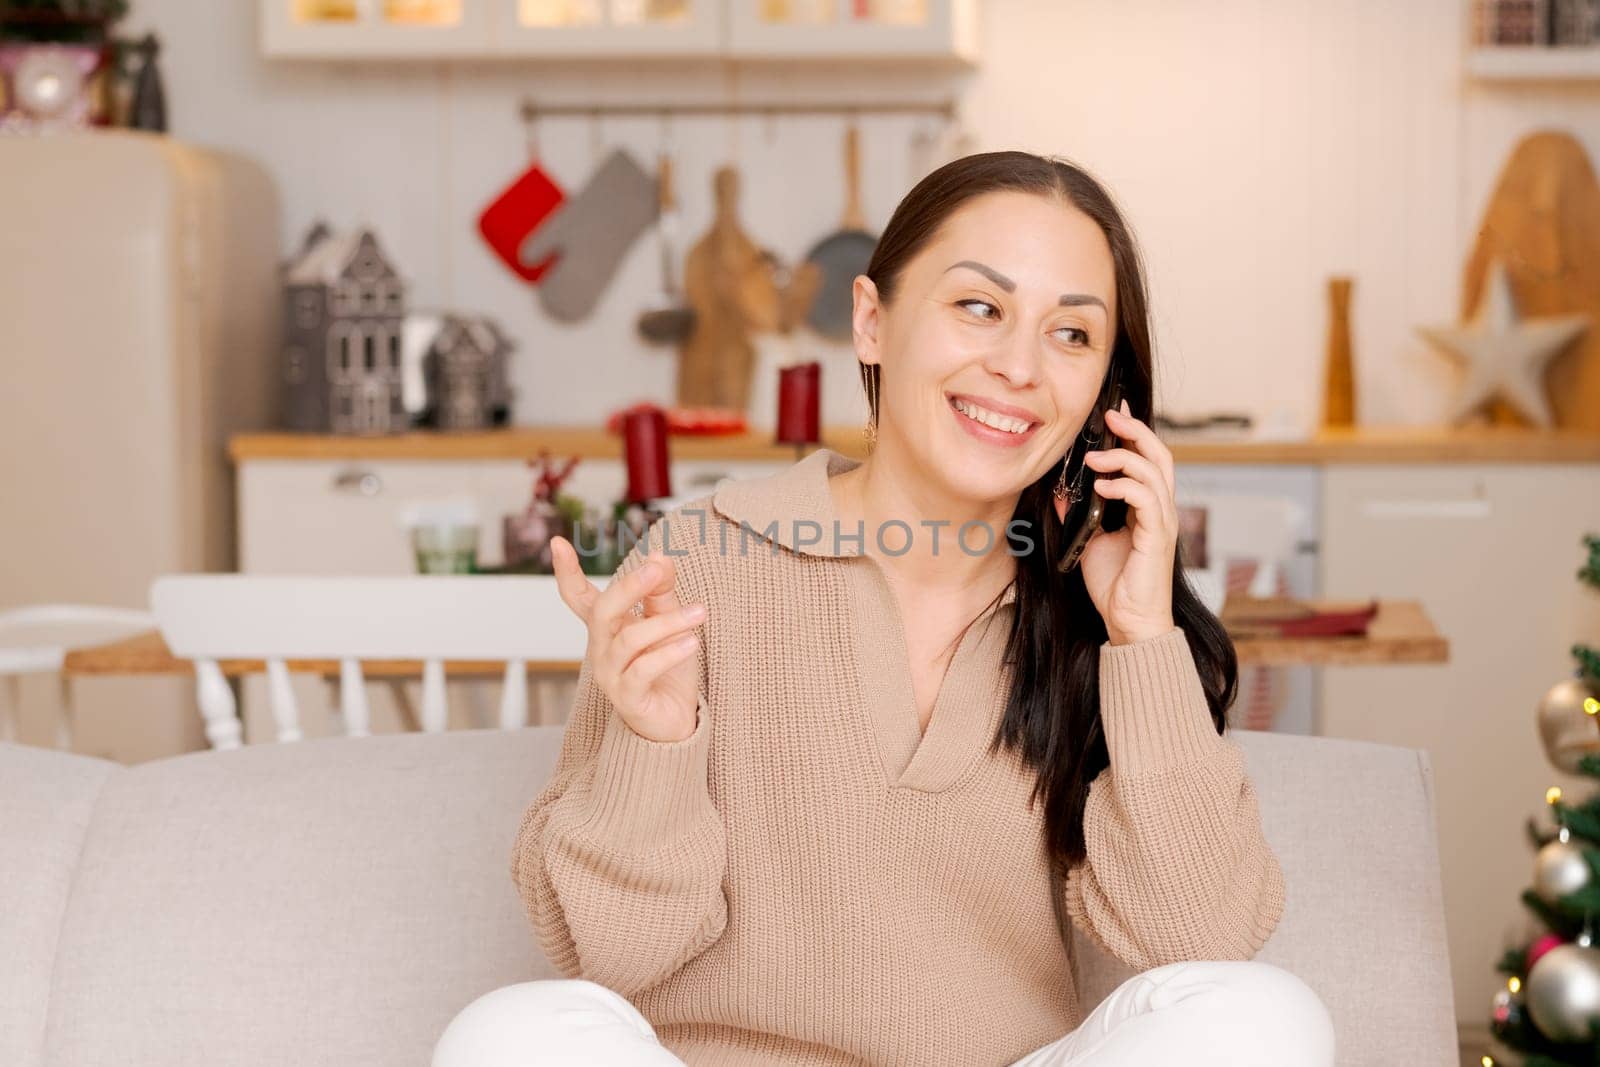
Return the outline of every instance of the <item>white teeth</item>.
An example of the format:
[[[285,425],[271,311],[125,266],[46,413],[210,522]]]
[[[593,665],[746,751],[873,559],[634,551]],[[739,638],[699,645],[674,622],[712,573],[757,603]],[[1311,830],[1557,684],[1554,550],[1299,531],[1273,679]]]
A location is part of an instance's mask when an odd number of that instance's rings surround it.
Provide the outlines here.
[[[1032,424],[1026,421],[992,412],[967,402],[959,398],[952,398],[953,406],[964,415],[991,427],[1012,433],[1022,433]]]

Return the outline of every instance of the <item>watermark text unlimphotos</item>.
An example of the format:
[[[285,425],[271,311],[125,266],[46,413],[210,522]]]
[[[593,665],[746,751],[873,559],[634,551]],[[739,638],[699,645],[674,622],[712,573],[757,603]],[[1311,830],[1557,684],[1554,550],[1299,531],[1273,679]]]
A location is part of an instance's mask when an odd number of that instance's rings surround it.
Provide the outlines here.
[[[952,521],[921,519],[914,525],[898,518],[879,522],[872,540],[878,554],[900,557],[924,541],[931,555],[957,551],[972,556],[988,555],[1000,543],[1008,554],[1019,557],[1035,550],[1035,540],[1027,534],[1035,525],[1028,519],[1014,518],[1007,522],[1001,535],[986,520],[969,520],[952,529]],[[741,519],[734,534],[732,524],[718,521],[714,533],[709,530],[706,509],[682,508],[674,514],[692,521],[691,533],[698,545],[714,544],[719,555],[745,555],[765,541],[772,556],[778,553],[783,520],[774,519],[760,530]],[[857,555],[867,552],[868,532],[860,519],[851,530],[833,519],[831,531],[813,519],[789,519],[787,543],[798,549],[812,547],[834,555],[844,555],[849,545]],[[649,526],[641,537],[623,519],[617,519],[614,542],[624,553],[640,543],[647,555],[658,545],[666,556],[685,556],[690,553],[682,538],[672,536],[672,517],[664,517]],[[603,550],[598,529],[588,539],[578,530],[571,539],[580,556],[598,556]]]

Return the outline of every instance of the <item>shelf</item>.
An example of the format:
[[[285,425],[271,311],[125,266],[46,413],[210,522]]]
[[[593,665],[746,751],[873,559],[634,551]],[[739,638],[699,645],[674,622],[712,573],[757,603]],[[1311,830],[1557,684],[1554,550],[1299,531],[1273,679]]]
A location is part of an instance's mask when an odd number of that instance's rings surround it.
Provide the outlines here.
[[[1485,46],[1472,49],[1468,54],[1467,68],[1469,75],[1482,80],[1580,81],[1600,79],[1600,46]]]
[[[271,58],[331,60],[434,59],[582,61],[655,59],[741,63],[871,61],[971,68],[978,60],[978,0],[259,0],[261,54]]]
[[[1180,434],[1162,434],[1179,463],[1307,464],[1593,463],[1600,462],[1600,436],[1576,431],[1505,427],[1370,426],[1339,430],[1324,430],[1302,440],[1220,439]],[[331,460],[526,460],[542,450],[602,459],[621,459],[621,439],[597,426],[520,426],[476,432],[449,433],[422,431],[376,437],[270,432],[239,434],[230,439],[229,456],[236,463],[259,461]],[[703,459],[777,461],[797,458],[795,446],[773,444],[770,433],[751,432],[711,436],[673,435],[670,447],[673,459]],[[823,444],[846,455],[864,456],[860,426],[829,426],[822,429]]]

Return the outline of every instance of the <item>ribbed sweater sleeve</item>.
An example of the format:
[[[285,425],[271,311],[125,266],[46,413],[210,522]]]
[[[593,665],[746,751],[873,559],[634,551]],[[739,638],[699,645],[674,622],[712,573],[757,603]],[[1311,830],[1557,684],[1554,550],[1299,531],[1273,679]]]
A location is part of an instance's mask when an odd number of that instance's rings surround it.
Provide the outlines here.
[[[1159,636],[1121,645],[1101,644],[1099,686],[1109,765],[1091,784],[1083,816],[1087,859],[1069,870],[1065,885],[1065,911],[1099,945],[1138,971],[1191,959],[1249,959],[1262,947],[1280,919],[1286,898],[1283,872],[1261,829],[1256,791],[1246,773],[1242,750],[1216,730],[1184,630],[1180,627]]]
[[[678,742],[654,742],[632,731],[594,680],[588,659],[580,667],[576,699],[552,777],[524,814],[515,842],[511,871],[543,951],[560,974],[592,980],[628,996],[659,982],[714,942],[726,927],[727,907],[723,886],[727,846],[724,824],[709,794],[708,765],[712,725],[705,697],[700,695],[695,733]],[[636,549],[617,570],[619,577],[642,561]]]

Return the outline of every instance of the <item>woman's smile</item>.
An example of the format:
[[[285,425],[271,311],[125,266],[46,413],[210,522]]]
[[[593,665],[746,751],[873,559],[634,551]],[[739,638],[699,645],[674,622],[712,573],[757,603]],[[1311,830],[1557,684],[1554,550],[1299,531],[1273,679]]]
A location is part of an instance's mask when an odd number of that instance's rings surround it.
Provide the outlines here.
[[[983,406],[978,400],[946,393],[947,404],[955,418],[969,434],[983,442],[1008,447],[1017,447],[1030,439],[1042,424],[1041,420],[1022,417]]]

